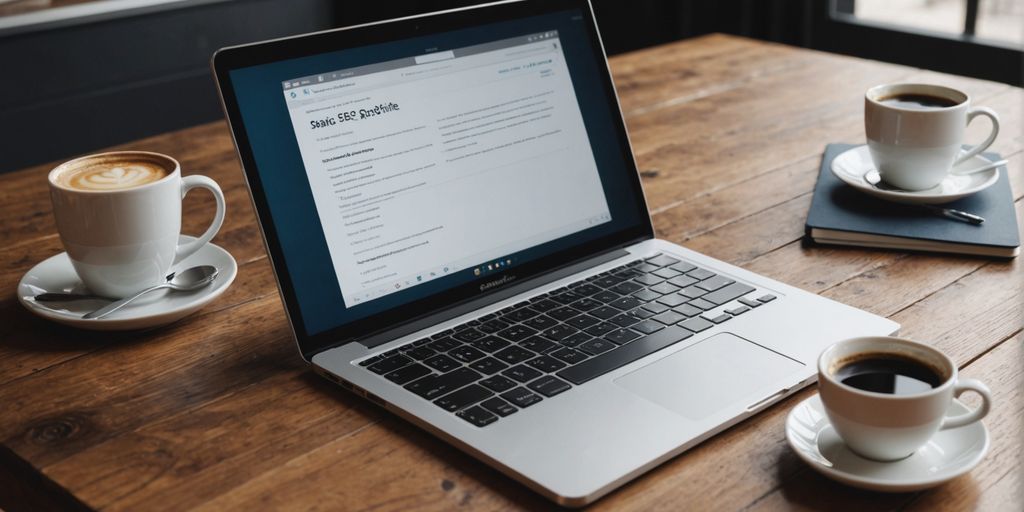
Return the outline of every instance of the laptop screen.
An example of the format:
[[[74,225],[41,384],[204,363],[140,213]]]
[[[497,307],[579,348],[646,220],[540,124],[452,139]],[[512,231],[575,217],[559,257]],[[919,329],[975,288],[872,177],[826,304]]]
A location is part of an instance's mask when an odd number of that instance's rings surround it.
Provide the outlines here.
[[[279,275],[286,268],[305,334],[314,335],[476,282],[480,294],[536,261],[649,221],[636,199],[634,167],[616,128],[621,123],[615,102],[603,87],[605,69],[582,12],[570,10],[497,22],[232,69],[230,79],[283,261],[275,261]]]

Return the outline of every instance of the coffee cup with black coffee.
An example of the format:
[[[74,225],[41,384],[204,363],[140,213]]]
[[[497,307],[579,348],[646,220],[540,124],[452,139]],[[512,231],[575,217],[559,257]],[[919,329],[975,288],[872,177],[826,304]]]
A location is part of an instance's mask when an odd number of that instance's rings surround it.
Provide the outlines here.
[[[164,281],[172,266],[194,253],[211,240],[221,227],[225,212],[225,198],[219,186],[210,178],[198,175],[182,176],[180,164],[170,156],[144,151],[121,151],[86,156],[63,163],[49,173],[50,192],[58,233],[77,274],[92,293],[113,298],[120,298]],[[216,203],[216,211],[209,227],[198,239],[186,242],[180,239],[183,196],[193,188],[204,188],[211,192]]]
[[[865,129],[869,151],[882,180],[891,185],[910,191],[926,190],[940,184],[956,165],[968,161],[987,149],[995,140],[999,131],[999,116],[990,108],[971,106],[971,96],[959,90],[938,85],[905,83],[881,85],[869,89],[865,95]],[[989,135],[979,144],[963,151],[965,127],[979,116],[989,117],[992,125]]]
[[[821,400],[832,427],[852,451],[866,458],[882,461],[892,461],[907,458],[930,440],[937,431],[961,427],[981,420],[988,412],[992,403],[991,394],[985,384],[977,380],[959,378],[956,365],[943,353],[925,344],[893,337],[862,337],[842,341],[826,349],[818,359],[818,383]],[[970,390],[981,396],[981,405],[967,414],[947,417],[953,399]]]

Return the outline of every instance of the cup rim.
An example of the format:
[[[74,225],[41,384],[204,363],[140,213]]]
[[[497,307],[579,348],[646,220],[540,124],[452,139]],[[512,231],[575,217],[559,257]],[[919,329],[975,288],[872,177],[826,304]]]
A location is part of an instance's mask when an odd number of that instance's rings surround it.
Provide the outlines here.
[[[946,354],[926,344],[904,338],[892,336],[868,336],[845,339],[835,343],[826,348],[818,357],[817,367],[819,380],[823,379],[845,392],[866,398],[881,399],[896,401],[911,401],[938,394],[955,385],[958,375],[957,366]],[[944,361],[950,370],[949,375],[939,386],[923,392],[903,395],[897,395],[863,390],[844,384],[833,377],[827,370],[826,358],[840,345],[857,341],[874,341],[909,345],[933,354],[937,356]]]
[[[48,180],[50,185],[65,192],[87,194],[120,194],[131,193],[157,186],[176,175],[180,175],[181,165],[176,159],[168,155],[156,152],[136,150],[126,150],[124,151],[112,151],[85,155],[60,163],[48,173]],[[89,190],[77,189],[64,186],[56,180],[56,176],[70,165],[83,160],[110,155],[143,155],[165,159],[174,164],[174,169],[166,176],[158,180],[134,187],[121,189],[105,190]]]
[[[868,89],[865,93],[865,100],[880,108],[925,115],[932,113],[942,113],[959,108],[961,108],[970,103],[971,97],[968,93],[951,87],[936,84],[918,83],[911,83],[889,83],[876,85]],[[886,88],[894,88],[899,87],[904,88],[941,90],[954,96],[963,98],[955,104],[948,107],[939,107],[924,109],[913,109],[883,104],[875,98],[879,95],[875,91]],[[946,99],[953,99],[951,96]]]

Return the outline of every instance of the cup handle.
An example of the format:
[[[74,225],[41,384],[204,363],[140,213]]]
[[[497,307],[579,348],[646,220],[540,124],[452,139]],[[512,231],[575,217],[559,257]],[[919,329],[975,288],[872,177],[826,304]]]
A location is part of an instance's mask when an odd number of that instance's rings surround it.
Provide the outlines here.
[[[221,227],[225,216],[226,205],[224,196],[218,184],[210,178],[200,175],[190,175],[182,178],[182,185],[181,194],[183,199],[189,190],[198,187],[208,189],[213,195],[216,202],[216,211],[213,221],[206,231],[197,240],[179,245],[176,250],[174,262],[176,264],[194,253],[211,240],[217,233]]]
[[[973,391],[979,394],[982,398],[982,404],[976,409],[968,413],[951,417],[945,417],[939,430],[944,430],[964,426],[980,420],[986,416],[990,409],[992,400],[989,388],[981,381],[974,379],[965,379],[957,382],[954,388],[954,396],[958,397],[966,391]]]
[[[974,107],[969,110],[966,117],[968,126],[973,119],[980,115],[989,117],[992,123],[992,129],[988,137],[981,143],[973,147],[956,159],[954,166],[969,160],[987,149],[994,141],[998,134],[1000,126],[999,122],[999,118],[995,111],[986,107]]]

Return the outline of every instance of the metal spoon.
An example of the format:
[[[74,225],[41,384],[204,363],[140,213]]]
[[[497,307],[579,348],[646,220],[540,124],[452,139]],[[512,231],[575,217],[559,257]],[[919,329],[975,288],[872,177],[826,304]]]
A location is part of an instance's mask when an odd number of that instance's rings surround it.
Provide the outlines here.
[[[952,172],[951,174],[955,176],[964,176],[982,172],[990,170],[1007,164],[1008,160],[1005,159],[997,161],[988,163],[977,168],[961,172]]]
[[[89,294],[70,293],[60,292],[47,292],[33,296],[33,300],[37,302],[65,302],[81,300],[103,300],[109,302],[117,301],[118,299]],[[175,276],[175,272],[172,272],[165,277],[165,280],[169,281]]]
[[[146,294],[159,289],[168,288],[177,291],[192,291],[207,286],[215,280],[218,274],[218,268],[208,265],[203,265],[190,268],[177,274],[168,282],[145,289],[130,297],[114,302],[82,316],[83,319],[98,319],[108,315],[120,309],[131,302]]]

